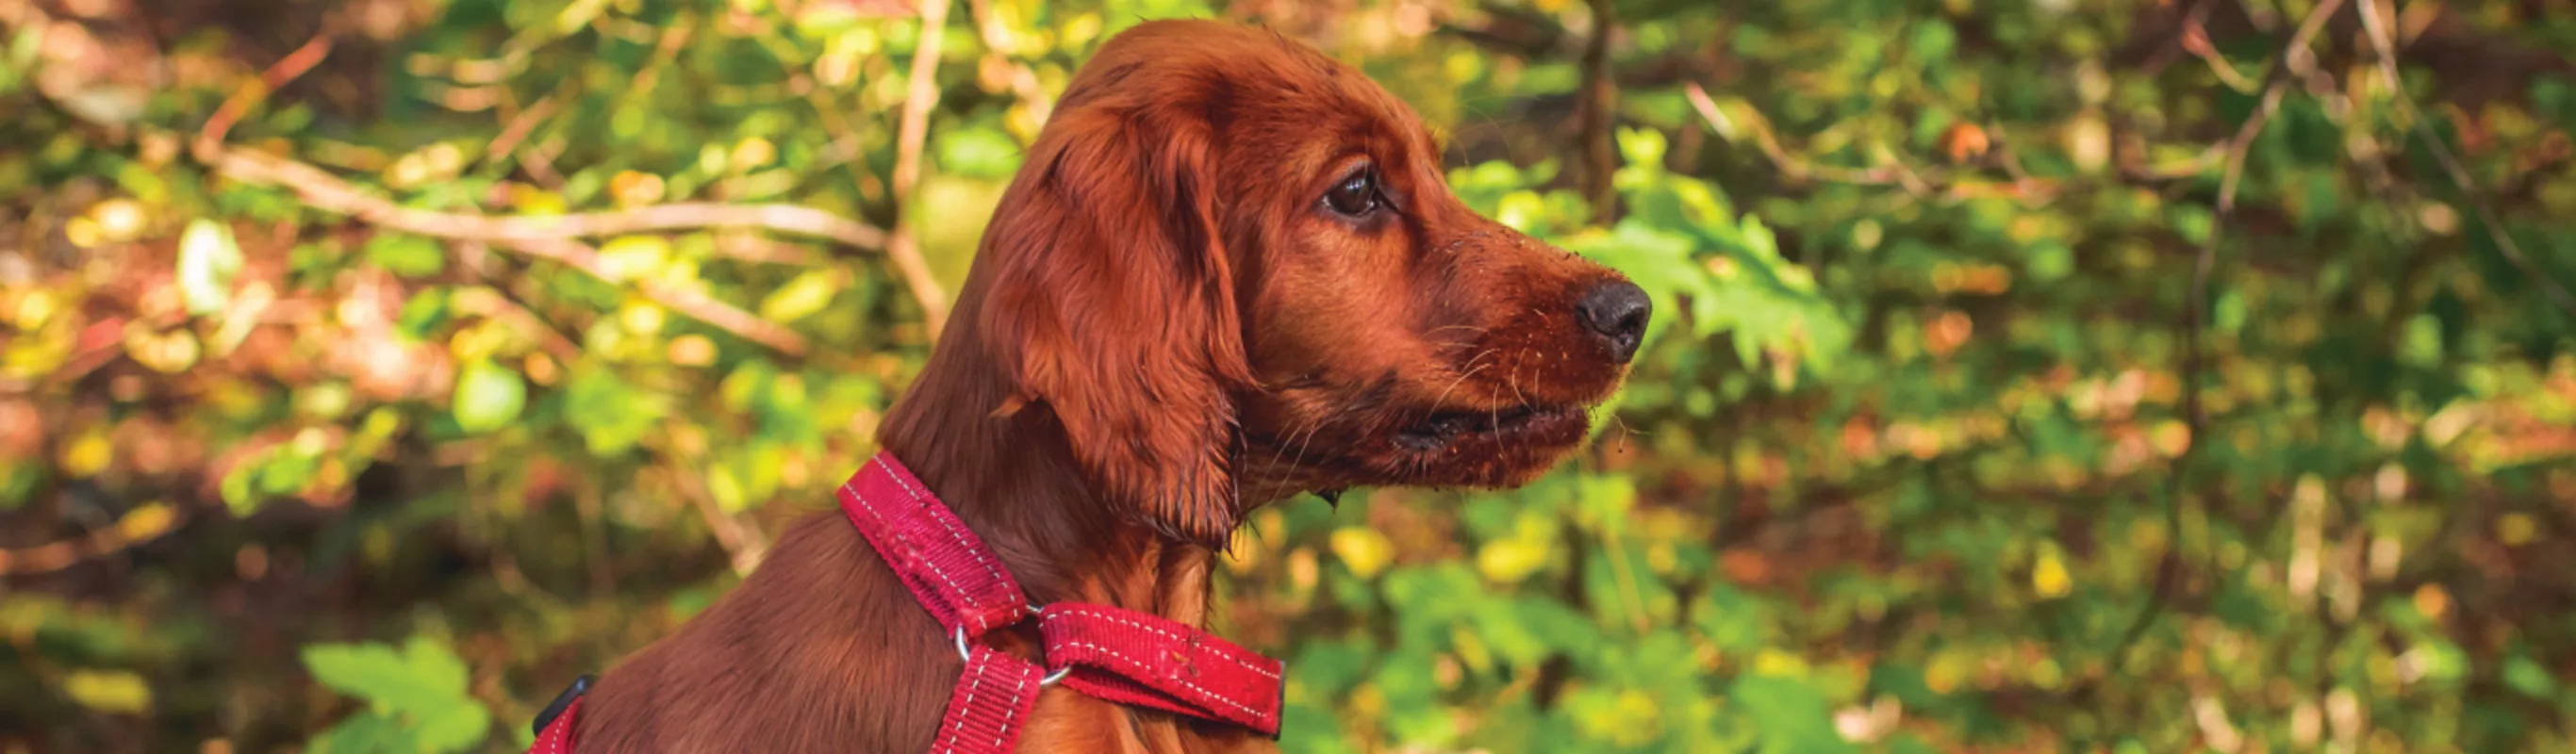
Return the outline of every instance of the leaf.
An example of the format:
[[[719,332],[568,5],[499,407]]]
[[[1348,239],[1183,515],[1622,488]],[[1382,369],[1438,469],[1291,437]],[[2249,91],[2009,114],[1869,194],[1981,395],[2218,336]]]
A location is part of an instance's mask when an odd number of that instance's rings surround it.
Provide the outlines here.
[[[1692,607],[1692,622],[1712,645],[1728,653],[1749,654],[1772,645],[1776,640],[1777,627],[1774,609],[1770,601],[1721,584],[1712,587],[1708,595]]]
[[[594,456],[607,457],[625,452],[654,431],[668,414],[670,402],[666,396],[635,389],[605,367],[581,370],[564,388],[564,419],[583,435],[586,447]]]
[[[519,416],[526,401],[526,386],[519,375],[487,359],[480,359],[469,363],[461,370],[453,393],[452,410],[459,427],[468,433],[482,434],[507,426]]]
[[[423,680],[422,669],[415,667],[411,659],[387,645],[369,642],[364,644],[310,645],[301,650],[302,661],[317,682],[348,695],[366,699],[385,711],[396,712],[443,708],[453,701],[456,691],[439,687]]]
[[[1330,549],[1353,573],[1363,579],[1373,577],[1383,570],[1393,559],[1394,547],[1385,535],[1367,527],[1348,527],[1334,531],[1330,538]]]
[[[656,277],[669,267],[672,249],[670,242],[660,236],[630,235],[612,239],[600,247],[598,259],[602,277],[612,281],[638,280]]]
[[[1766,754],[1842,752],[1855,749],[1834,728],[1828,703],[1824,695],[1806,681],[1782,676],[1752,675],[1737,679],[1728,693],[1729,699],[1746,710],[1761,733],[1760,751]]]
[[[423,236],[394,232],[379,232],[371,236],[361,253],[370,262],[399,276],[415,278],[435,275],[443,269],[446,261],[444,248],[436,241]]]
[[[940,167],[946,172],[965,177],[991,180],[1006,179],[1018,170],[1024,157],[1021,146],[1001,130],[986,126],[975,126],[942,133],[935,144]]]
[[[2500,677],[2507,687],[2536,699],[2547,699],[2556,691],[2557,685],[2555,677],[2528,654],[2517,653],[2506,660]]]
[[[184,232],[180,243],[177,275],[186,309],[192,315],[204,316],[221,310],[228,304],[233,279],[243,263],[242,254],[228,226],[208,218],[199,218],[191,221]]]
[[[486,709],[468,699],[437,710],[414,713],[414,727],[417,732],[417,739],[422,747],[435,752],[458,752],[468,750],[485,740],[491,727],[491,715]]]
[[[468,669],[445,645],[426,636],[414,635],[407,642],[403,650],[406,664],[412,671],[414,679],[427,691],[463,697],[466,693],[470,678]]]
[[[362,712],[346,718],[317,737],[311,749],[314,754],[413,754],[422,748],[411,731],[401,726],[392,718],[373,712]]]
[[[791,323],[821,311],[829,306],[835,295],[849,284],[847,273],[837,268],[810,270],[799,275],[764,298],[760,306],[760,314],[763,319],[784,324]]]
[[[83,706],[104,712],[122,714],[139,714],[150,711],[153,695],[146,681],[139,675],[130,671],[78,669],[67,674],[64,680],[64,692]]]

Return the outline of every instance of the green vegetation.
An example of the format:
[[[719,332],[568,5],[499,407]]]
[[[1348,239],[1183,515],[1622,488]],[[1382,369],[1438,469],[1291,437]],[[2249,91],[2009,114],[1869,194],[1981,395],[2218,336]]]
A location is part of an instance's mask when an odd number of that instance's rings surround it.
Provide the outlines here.
[[[1505,495],[1355,490],[1337,510],[1307,497],[1259,511],[1227,566],[1225,633],[1291,660],[1289,751],[2542,751],[2576,746],[2576,252],[2576,18],[2560,4],[2479,0],[1806,0],[1758,4],[1625,0],[973,1],[922,11],[897,0],[365,0],[343,3],[0,0],[0,554],[0,751],[510,751],[563,684],[667,633],[738,579],[785,520],[822,507],[916,367],[1002,184],[1085,51],[1138,18],[1255,17],[1363,67],[1450,135],[1458,192],[1500,220],[1629,271],[1659,299],[1650,346],[1594,450],[1534,486]]]

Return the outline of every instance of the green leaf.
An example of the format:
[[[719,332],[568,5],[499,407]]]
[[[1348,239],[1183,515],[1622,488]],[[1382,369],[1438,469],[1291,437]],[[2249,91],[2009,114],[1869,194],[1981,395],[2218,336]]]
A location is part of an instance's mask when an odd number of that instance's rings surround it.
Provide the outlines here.
[[[996,128],[985,126],[975,126],[947,132],[940,135],[936,144],[937,157],[943,171],[965,177],[993,180],[1006,179],[1018,170],[1023,158],[1022,147],[1007,134]]]
[[[2556,692],[2557,685],[2555,677],[2528,654],[2517,653],[2507,659],[2502,668],[2501,678],[2507,687],[2536,699],[2547,699]]]
[[[190,314],[202,316],[222,310],[229,302],[233,278],[242,266],[242,254],[228,226],[208,218],[199,218],[191,221],[184,232],[180,243],[177,275],[185,307]]]
[[[764,298],[760,306],[761,318],[780,323],[792,323],[825,309],[839,291],[847,287],[847,274],[839,268],[809,270],[799,275]]]
[[[1707,640],[1721,650],[1731,654],[1748,654],[1772,645],[1775,641],[1778,628],[1774,609],[1768,600],[1720,584],[1713,587],[1705,598],[1693,605],[1692,620]]]
[[[371,712],[362,712],[350,716],[322,733],[315,740],[311,750],[315,754],[413,754],[423,748],[414,733],[387,716]]]
[[[486,359],[470,362],[460,371],[452,400],[452,410],[459,427],[469,433],[478,434],[490,432],[509,425],[520,415],[526,401],[526,386],[518,374]]]
[[[362,250],[362,254],[370,262],[400,276],[417,278],[434,275],[443,270],[446,259],[445,250],[437,241],[421,236],[395,232],[378,232],[371,237]]]
[[[582,434],[587,448],[593,455],[604,457],[624,453],[654,431],[668,414],[671,401],[664,395],[642,391],[629,385],[607,368],[583,369],[565,385],[564,420]]]
[[[458,690],[444,688],[424,679],[422,672],[407,655],[379,642],[350,645],[310,645],[301,650],[302,661],[317,682],[348,695],[368,700],[382,710],[395,713],[442,708],[452,703]]]
[[[491,727],[491,715],[486,709],[469,699],[443,708],[414,713],[414,725],[421,746],[434,752],[455,752],[466,751],[485,740]]]
[[[466,693],[470,677],[467,667],[443,644],[424,635],[413,635],[403,649],[406,663],[412,670],[415,681],[423,686],[426,691],[447,694],[462,698]]]
[[[1854,747],[1842,738],[1834,727],[1827,698],[1807,681],[1783,676],[1749,675],[1736,680],[1728,693],[1730,700],[1745,709],[1761,733],[1760,751],[1766,754],[1799,754],[1853,751]]]

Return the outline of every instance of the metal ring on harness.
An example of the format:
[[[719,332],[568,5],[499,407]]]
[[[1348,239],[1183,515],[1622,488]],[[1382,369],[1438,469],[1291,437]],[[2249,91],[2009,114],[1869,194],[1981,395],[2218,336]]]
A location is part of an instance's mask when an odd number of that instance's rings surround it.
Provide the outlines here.
[[[963,627],[959,627],[951,633],[961,660],[971,662],[971,655]],[[1068,676],[1074,670],[1070,665],[1052,672],[1041,679],[1041,687],[1053,686]]]

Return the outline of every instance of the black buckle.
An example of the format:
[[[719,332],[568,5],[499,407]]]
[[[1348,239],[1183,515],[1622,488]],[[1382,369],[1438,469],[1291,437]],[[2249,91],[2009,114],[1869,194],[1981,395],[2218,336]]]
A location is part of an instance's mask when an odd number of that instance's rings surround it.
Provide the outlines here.
[[[547,728],[575,701],[586,693],[596,680],[596,675],[584,674],[576,679],[545,708],[537,715],[532,730],[537,735],[542,736]]]

